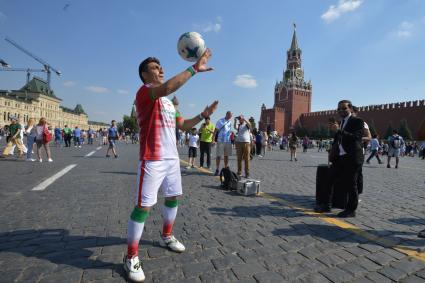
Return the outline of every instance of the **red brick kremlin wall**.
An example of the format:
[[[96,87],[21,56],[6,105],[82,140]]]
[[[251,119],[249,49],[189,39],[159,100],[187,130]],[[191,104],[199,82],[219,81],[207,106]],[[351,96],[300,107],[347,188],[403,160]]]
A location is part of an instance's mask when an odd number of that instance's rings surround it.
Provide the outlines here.
[[[362,118],[367,123],[374,126],[380,137],[383,138],[390,124],[395,129],[399,129],[401,120],[405,119],[407,120],[407,124],[412,133],[413,138],[418,139],[422,139],[422,137],[418,137],[421,127],[425,127],[425,100],[412,101],[368,106],[359,107],[359,111],[358,116]],[[322,111],[306,113],[302,114],[300,118],[301,124],[310,131],[318,129],[319,125],[327,125],[330,117],[335,117],[339,122],[339,118],[336,110],[329,110],[327,111]]]

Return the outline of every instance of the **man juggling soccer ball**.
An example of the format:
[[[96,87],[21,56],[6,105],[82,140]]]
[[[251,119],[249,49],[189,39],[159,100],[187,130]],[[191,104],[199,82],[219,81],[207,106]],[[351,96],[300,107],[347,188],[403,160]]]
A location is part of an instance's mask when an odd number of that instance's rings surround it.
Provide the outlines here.
[[[206,66],[211,54],[208,48],[199,58],[193,66],[164,82],[164,72],[158,59],[151,57],[144,60],[139,67],[139,75],[144,85],[137,91],[135,103],[138,123],[140,130],[140,151],[138,168],[136,205],[131,214],[128,224],[128,252],[124,260],[124,268],[127,272],[129,279],[135,282],[142,282],[145,278],[138,255],[139,242],[144,228],[144,224],[153,206],[157,201],[158,190],[162,189],[165,199],[162,212],[163,220],[163,228],[161,244],[176,252],[184,252],[185,246],[175,238],[172,233],[173,224],[176,217],[178,205],[178,196],[182,195],[182,189],[179,156],[176,145],[176,126],[183,130],[189,130],[205,118],[210,116],[216,109],[218,101],[214,101],[211,105],[206,107],[201,113],[192,119],[184,120],[167,96],[176,91],[192,77],[198,73],[210,71],[213,69]]]

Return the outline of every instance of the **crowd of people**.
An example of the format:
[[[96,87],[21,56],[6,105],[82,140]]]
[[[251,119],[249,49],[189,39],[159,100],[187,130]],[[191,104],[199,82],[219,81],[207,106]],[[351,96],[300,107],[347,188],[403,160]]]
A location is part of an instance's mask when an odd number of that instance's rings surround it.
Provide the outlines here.
[[[10,125],[0,126],[0,141],[4,139],[6,144],[5,148],[2,151],[0,158],[4,158],[16,156],[19,160],[25,157],[25,161],[35,162],[33,161],[43,162],[43,158],[42,149],[44,149],[46,156],[45,160],[48,162],[53,162],[50,146],[69,148],[73,147],[80,148],[84,145],[108,145],[108,149],[106,153],[106,157],[110,157],[109,152],[112,151],[113,155],[118,158],[116,150],[116,141],[121,140],[127,144],[130,142],[137,145],[139,139],[137,133],[126,128],[122,132],[118,132],[117,125],[115,120],[111,121],[111,126],[107,128],[100,128],[94,131],[90,126],[87,131],[76,126],[72,128],[66,125],[62,128],[49,124],[45,117],[41,117],[38,122],[33,118],[29,118],[27,124],[22,123],[19,118],[15,116],[10,116]]]

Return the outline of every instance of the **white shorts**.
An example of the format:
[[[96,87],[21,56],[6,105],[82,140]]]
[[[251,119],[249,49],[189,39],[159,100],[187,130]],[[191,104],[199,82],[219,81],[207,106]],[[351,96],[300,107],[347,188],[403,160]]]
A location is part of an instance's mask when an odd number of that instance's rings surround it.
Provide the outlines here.
[[[216,157],[220,157],[224,155],[225,156],[231,156],[232,154],[232,145],[229,141],[229,143],[218,142],[217,144],[216,151]]]
[[[181,173],[180,168],[180,163],[179,159],[164,159],[166,160],[154,161],[139,161],[138,166],[137,189],[136,205],[150,207],[156,204],[158,192],[160,187],[164,197],[170,197],[182,195]]]

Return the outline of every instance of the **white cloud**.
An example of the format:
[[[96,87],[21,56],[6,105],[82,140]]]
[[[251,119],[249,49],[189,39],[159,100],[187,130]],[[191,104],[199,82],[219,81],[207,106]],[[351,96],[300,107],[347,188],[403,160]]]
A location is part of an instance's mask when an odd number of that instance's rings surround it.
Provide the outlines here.
[[[339,0],[338,4],[336,5],[331,5],[326,12],[321,15],[321,17],[325,22],[329,23],[339,18],[342,14],[356,10],[363,2],[363,0]]]
[[[194,108],[196,105],[197,104],[191,103],[189,105],[190,108]]]
[[[405,21],[401,23],[396,31],[395,30],[395,35],[400,38],[407,38],[412,36],[413,32],[414,24],[410,22],[406,21]]]
[[[206,24],[201,25],[197,24],[194,25],[194,29],[197,30],[198,30],[204,33],[213,32],[217,33],[221,30],[222,26],[222,19],[219,15],[214,22],[209,22]]]
[[[72,87],[76,85],[77,84],[73,81],[66,81],[62,84],[66,87]]]
[[[252,76],[248,74],[244,74],[242,75],[237,75],[235,80],[232,82],[236,85],[243,88],[253,88],[257,87],[258,84],[257,83],[253,76]]]
[[[110,91],[107,88],[99,86],[87,86],[85,89],[91,92],[98,93],[106,93]]]
[[[121,89],[117,90],[118,95],[119,94],[123,94],[124,95],[129,94],[129,91]]]

